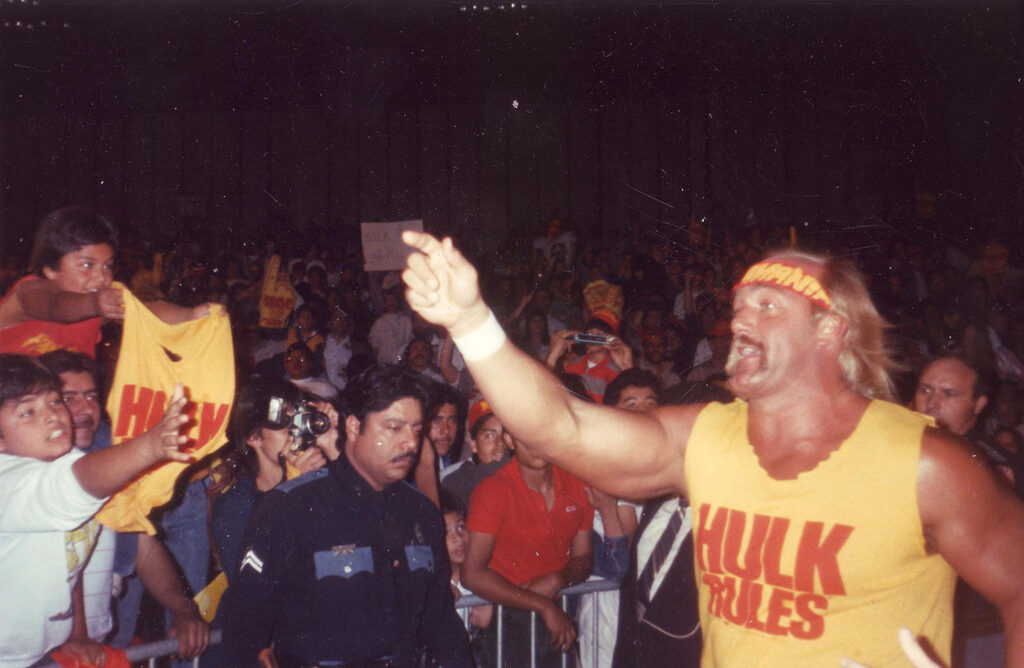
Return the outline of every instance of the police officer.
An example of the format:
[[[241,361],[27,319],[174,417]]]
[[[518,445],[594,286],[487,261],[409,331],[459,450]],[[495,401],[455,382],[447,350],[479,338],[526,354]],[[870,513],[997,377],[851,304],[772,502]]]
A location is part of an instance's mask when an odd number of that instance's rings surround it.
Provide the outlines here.
[[[410,667],[427,652],[444,668],[473,666],[466,633],[455,611],[442,516],[428,499],[403,481],[417,459],[423,425],[423,407],[429,403],[424,382],[396,365],[373,365],[349,384],[341,412],[343,453],[327,466],[282,484],[269,492],[251,520],[224,634],[224,664],[245,667],[257,665],[260,651],[272,645],[281,668],[317,666],[365,666]]]

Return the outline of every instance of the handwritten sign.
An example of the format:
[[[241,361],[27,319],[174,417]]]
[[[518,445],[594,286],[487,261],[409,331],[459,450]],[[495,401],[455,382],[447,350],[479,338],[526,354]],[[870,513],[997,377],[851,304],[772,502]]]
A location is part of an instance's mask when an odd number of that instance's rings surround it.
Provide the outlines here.
[[[405,221],[368,223],[361,223],[362,245],[364,260],[364,270],[369,271],[387,271],[404,269],[406,257],[414,250],[402,242],[401,235],[404,230],[411,230],[422,231],[422,219]]]

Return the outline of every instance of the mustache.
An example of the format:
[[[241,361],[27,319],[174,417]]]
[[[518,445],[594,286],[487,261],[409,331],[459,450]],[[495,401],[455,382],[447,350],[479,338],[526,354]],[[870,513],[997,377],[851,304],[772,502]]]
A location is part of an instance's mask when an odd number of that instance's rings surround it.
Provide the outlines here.
[[[391,459],[389,463],[397,464],[407,460],[411,463],[415,463],[416,457],[415,453],[408,453],[410,454],[400,455]]]
[[[754,346],[762,354],[762,368],[764,365],[764,349],[762,344],[743,334],[734,335],[725,367],[726,374],[730,376],[734,375],[736,367],[740,359],[739,352],[739,347],[750,346]]]

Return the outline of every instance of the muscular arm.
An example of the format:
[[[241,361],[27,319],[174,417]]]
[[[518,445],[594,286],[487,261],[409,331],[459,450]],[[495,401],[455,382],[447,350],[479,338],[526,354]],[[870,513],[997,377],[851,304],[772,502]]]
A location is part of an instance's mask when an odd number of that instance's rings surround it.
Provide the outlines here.
[[[973,457],[969,444],[935,430],[928,430],[924,438],[918,473],[918,504],[925,536],[931,546],[938,551],[969,584],[999,609],[1004,622],[1007,666],[1024,665],[1024,579],[1020,575],[1024,570],[1024,506],[1006,485],[1002,484],[980,457]]]
[[[523,445],[606,492],[628,498],[642,498],[668,492],[683,493],[683,455],[685,443],[698,410],[673,406],[654,413],[640,414],[589,404],[570,395],[547,368],[506,340],[495,352],[482,359],[465,361],[480,389],[503,424]],[[489,318],[489,310],[479,295],[476,271],[446,239],[443,245],[430,235],[406,232],[402,239],[424,252],[409,255],[409,267],[404,274],[409,304],[428,321],[446,326],[456,339],[472,331]]]

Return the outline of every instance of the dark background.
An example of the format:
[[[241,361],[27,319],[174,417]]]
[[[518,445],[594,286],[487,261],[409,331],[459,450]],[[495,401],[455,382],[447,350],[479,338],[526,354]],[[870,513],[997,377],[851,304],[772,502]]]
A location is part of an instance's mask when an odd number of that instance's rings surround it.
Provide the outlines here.
[[[62,2],[1,0],[0,237],[4,253],[26,254],[32,229],[48,210],[70,203],[90,204],[160,245],[185,235],[322,233],[343,234],[361,221],[424,218],[429,229],[469,234],[483,247],[494,247],[510,232],[530,235],[547,216],[567,216],[580,228],[613,230],[636,221],[654,230],[706,215],[718,226],[741,231],[749,220],[795,226],[804,234],[826,234],[880,220],[923,242],[938,233],[967,243],[1001,231],[1014,249],[1024,206],[1024,125],[1021,120],[1021,7],[1018,2],[952,3],[528,2],[526,9],[506,3],[332,1],[178,2]]]

